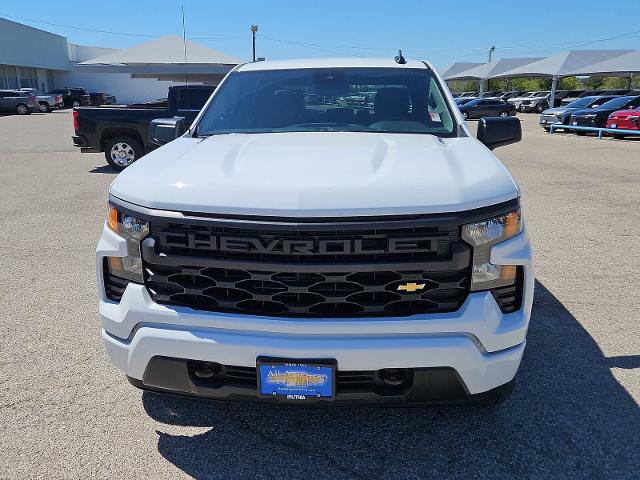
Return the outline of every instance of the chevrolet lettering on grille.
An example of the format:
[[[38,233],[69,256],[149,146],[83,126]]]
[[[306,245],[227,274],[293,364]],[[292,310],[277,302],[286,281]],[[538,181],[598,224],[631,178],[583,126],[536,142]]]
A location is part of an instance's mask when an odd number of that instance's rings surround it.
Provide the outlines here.
[[[326,239],[312,238],[308,239],[300,238],[291,239],[265,236],[259,237],[251,237],[212,235],[198,232],[184,232],[178,233],[162,232],[160,236],[160,243],[165,246],[228,252],[236,252],[262,254],[302,255],[356,255],[406,253],[422,253],[437,250],[437,240],[432,238],[408,237],[394,237],[369,239],[361,238],[330,238]]]

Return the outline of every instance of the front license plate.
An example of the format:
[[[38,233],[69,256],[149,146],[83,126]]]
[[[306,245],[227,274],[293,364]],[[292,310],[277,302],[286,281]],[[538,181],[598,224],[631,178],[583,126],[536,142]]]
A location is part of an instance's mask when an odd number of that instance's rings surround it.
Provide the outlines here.
[[[572,126],[576,126],[579,124],[577,123],[579,122],[575,121],[571,123],[574,125]]]
[[[611,124],[611,128],[615,128],[613,129],[617,128],[617,124]]]
[[[257,363],[258,373],[258,386],[260,394],[292,400],[333,399],[335,395],[335,374],[336,368],[335,363],[324,361],[318,362],[280,359],[276,360],[266,359],[258,359]]]

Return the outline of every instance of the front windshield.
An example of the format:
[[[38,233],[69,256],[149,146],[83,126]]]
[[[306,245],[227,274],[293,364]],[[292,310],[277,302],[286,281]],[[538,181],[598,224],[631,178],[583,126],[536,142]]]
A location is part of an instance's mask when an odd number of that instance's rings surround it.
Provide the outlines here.
[[[597,97],[589,96],[591,97],[584,97],[577,99],[566,105],[567,108],[583,108],[587,107],[597,99]]]
[[[454,120],[443,94],[432,72],[426,69],[396,68],[316,68],[233,72],[219,88],[198,125],[198,136],[232,133],[261,133],[339,131],[405,133],[424,133],[442,136],[455,136]]]
[[[619,97],[610,100],[606,102],[599,107],[603,109],[621,108],[625,106],[635,98],[633,97]]]

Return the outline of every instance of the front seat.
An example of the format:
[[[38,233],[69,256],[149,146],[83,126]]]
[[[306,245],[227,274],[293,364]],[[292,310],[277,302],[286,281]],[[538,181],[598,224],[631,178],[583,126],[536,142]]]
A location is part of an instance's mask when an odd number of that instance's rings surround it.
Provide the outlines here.
[[[397,87],[385,87],[377,91],[374,101],[374,115],[377,122],[382,121],[397,121],[408,120],[409,116],[410,100],[408,92],[405,88]]]
[[[277,127],[285,127],[304,122],[305,103],[303,95],[301,91],[293,90],[279,90],[274,93],[275,101],[275,108],[268,113]]]

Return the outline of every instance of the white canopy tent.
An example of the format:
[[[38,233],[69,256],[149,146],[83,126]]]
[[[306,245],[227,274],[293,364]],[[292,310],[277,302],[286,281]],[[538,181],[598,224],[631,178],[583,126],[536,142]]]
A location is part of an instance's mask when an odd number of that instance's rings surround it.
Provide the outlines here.
[[[555,95],[559,79],[565,76],[576,75],[577,72],[598,63],[610,60],[632,52],[632,50],[573,50],[562,52],[532,63],[509,70],[494,76],[491,78],[524,77],[547,77],[552,79],[551,97],[549,101],[549,105],[554,105]]]
[[[87,72],[130,73],[133,78],[155,78],[161,80],[201,82],[216,84],[235,66],[244,62],[240,59],[228,55],[191,41],[186,40],[186,62],[185,58],[185,43],[181,37],[174,35],[169,35],[126,49],[116,51],[78,64],[79,70]]]
[[[579,75],[606,76],[625,76],[629,78],[629,88],[631,88],[631,84],[634,74],[640,73],[640,50],[636,50],[629,53],[585,67],[574,72],[574,74]]]
[[[480,65],[473,68],[448,75],[444,80],[479,80],[479,93],[481,97],[484,92],[484,81],[492,78],[506,71],[541,60],[540,56],[535,58],[503,58],[495,62]]]
[[[474,68],[485,64],[481,63],[473,62],[456,62],[445,67],[439,70],[441,75],[445,80],[449,79],[448,77],[456,74],[460,72]]]

